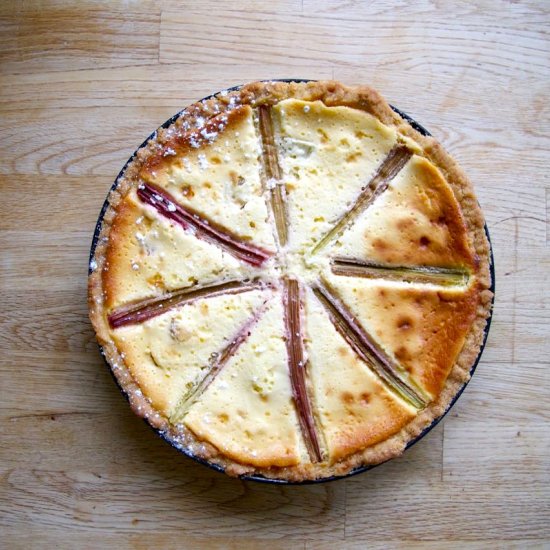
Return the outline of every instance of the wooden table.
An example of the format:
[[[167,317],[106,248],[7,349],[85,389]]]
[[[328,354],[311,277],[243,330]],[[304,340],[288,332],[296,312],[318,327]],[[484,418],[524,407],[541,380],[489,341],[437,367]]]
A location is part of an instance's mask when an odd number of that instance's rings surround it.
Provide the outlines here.
[[[550,543],[550,200],[549,161],[550,3],[542,1],[374,2],[300,0],[260,1],[117,1],[5,0],[0,4],[1,30],[0,252],[1,256],[0,547],[237,548],[441,548],[444,541],[459,547],[539,547]],[[131,412],[101,360],[87,316],[86,295],[87,257],[96,217],[114,177],[137,145],[157,126],[188,103],[222,88],[255,79],[275,77],[337,78],[347,83],[368,83],[380,89],[389,100],[425,124],[457,158],[473,180],[491,232],[496,261],[497,299],[489,343],[473,380],[447,419],[402,458],[349,480],[323,485],[285,488],[244,482],[215,473],[176,453]]]

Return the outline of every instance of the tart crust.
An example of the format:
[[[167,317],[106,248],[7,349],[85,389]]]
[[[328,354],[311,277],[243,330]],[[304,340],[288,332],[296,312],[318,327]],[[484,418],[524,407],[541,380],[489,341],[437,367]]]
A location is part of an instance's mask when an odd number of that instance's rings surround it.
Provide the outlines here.
[[[290,82],[267,81],[248,84],[237,90],[222,93],[192,105],[181,112],[168,127],[159,129],[129,162],[117,180],[117,187],[110,192],[91,266],[88,297],[90,317],[103,353],[119,384],[126,394],[134,412],[145,419],[175,446],[192,455],[222,468],[230,475],[257,475],[296,482],[345,475],[358,466],[378,464],[400,455],[406,446],[446,410],[469,377],[469,372],[479,353],[492,302],[490,266],[490,246],[484,230],[484,220],[470,181],[455,161],[434,138],[419,134],[406,120],[400,117],[375,90],[367,86],[347,87],[336,81]],[[462,213],[474,255],[474,266],[478,291],[478,300],[470,327],[461,349],[437,398],[415,416],[401,429],[389,437],[332,463],[303,463],[279,467],[252,466],[237,462],[220,453],[215,447],[198,439],[189,429],[180,425],[176,428],[151,405],[132,376],[110,334],[106,311],[106,291],[103,274],[108,267],[109,243],[115,219],[124,208],[124,198],[143,182],[143,176],[151,174],[156,166],[160,166],[167,150],[189,146],[181,137],[190,127],[199,126],[202,119],[210,119],[224,113],[237,118],[250,106],[274,105],[288,98],[322,102],[328,106],[349,106],[369,113],[407,139],[417,154],[430,160],[439,170],[451,188]]]

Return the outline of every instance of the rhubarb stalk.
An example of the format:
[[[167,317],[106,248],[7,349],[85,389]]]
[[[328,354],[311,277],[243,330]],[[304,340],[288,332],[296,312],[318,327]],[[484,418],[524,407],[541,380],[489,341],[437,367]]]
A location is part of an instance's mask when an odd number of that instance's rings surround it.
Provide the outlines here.
[[[343,258],[337,258],[332,261],[331,269],[334,275],[375,279],[396,280],[407,282],[429,284],[436,284],[442,286],[463,286],[467,284],[469,279],[469,274],[466,270],[424,266],[417,267],[401,266],[389,266],[371,263],[355,259]]]
[[[227,294],[237,294],[261,288],[266,284],[259,281],[246,282],[236,281],[232,281],[205,287],[194,287],[177,290],[173,292],[164,294],[160,297],[148,299],[120,307],[108,315],[108,321],[111,328],[117,328],[123,326],[141,323],[156,316],[160,315],[180,305],[202,299],[214,297]]]
[[[188,207],[182,206],[166,191],[150,184],[143,184],[138,187],[137,194],[140,200],[153,207],[164,216],[186,229],[192,228],[197,237],[219,246],[238,259],[257,267],[261,266],[272,254],[256,246],[246,243],[230,233],[224,228],[205,219]]]
[[[303,336],[301,326],[301,311],[300,289],[298,281],[293,279],[285,279],[284,297],[286,332],[286,341],[290,375],[293,397],[297,411],[302,434],[312,462],[319,462],[323,459],[315,427],[315,423],[306,385],[306,364],[303,346]]]
[[[421,409],[425,407],[427,403],[422,391],[410,380],[405,380],[405,374],[402,368],[394,363],[374,341],[372,337],[365,331],[358,321],[342,302],[338,299],[332,290],[323,282],[319,282],[313,289],[314,293],[326,310],[333,325],[355,352],[382,380],[387,386],[416,408]]]
[[[411,157],[412,153],[406,146],[400,145],[396,145],[391,150],[367,185],[363,189],[349,210],[342,215],[335,224],[321,239],[315,246],[312,251],[313,254],[317,253],[330,242],[340,237],[351,222],[356,219],[358,215],[368,208],[372,204],[376,198],[386,190],[390,182],[399,172]]]
[[[239,348],[249,337],[253,328],[265,312],[269,304],[270,300],[266,300],[260,307],[244,324],[239,330],[231,341],[223,348],[221,352],[214,354],[207,373],[190,391],[186,392],[179,402],[171,416],[170,421],[175,424],[181,421],[189,409],[199,398],[223,369],[232,356],[233,357]]]
[[[276,227],[279,242],[281,246],[285,246],[288,240],[287,214],[286,197],[286,190],[282,181],[282,173],[279,162],[270,107],[263,105],[258,108],[258,118],[262,148],[262,157],[265,177],[264,186],[268,188],[270,192],[270,203]]]

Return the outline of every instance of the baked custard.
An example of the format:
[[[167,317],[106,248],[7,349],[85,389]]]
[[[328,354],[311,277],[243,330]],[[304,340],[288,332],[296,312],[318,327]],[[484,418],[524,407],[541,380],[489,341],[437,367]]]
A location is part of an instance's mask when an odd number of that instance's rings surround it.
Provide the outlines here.
[[[134,409],[175,446],[234,475],[253,475],[295,481],[321,479],[394,458],[446,409],[463,386],[478,355],[491,306],[490,253],[482,215],[467,177],[436,141],[417,132],[370,87],[347,87],[335,81],[311,82],[256,82],[222,93],[188,107],[143,146],[125,168],[110,196],[90,268],[89,287],[90,316],[105,356]]]

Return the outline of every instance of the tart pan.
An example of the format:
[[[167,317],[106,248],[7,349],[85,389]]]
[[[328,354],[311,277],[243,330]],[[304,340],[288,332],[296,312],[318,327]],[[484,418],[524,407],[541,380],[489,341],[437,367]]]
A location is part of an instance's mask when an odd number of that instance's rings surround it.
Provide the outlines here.
[[[491,285],[489,289],[492,293],[491,309],[483,333],[483,338],[478,355],[469,372],[471,378],[463,384],[443,414],[438,417],[415,438],[407,443],[404,452],[428,434],[448,413],[465,389],[472,377],[480,360],[486,344],[491,324],[495,292],[495,271],[492,244],[486,223],[484,228],[490,249],[490,269]],[[129,163],[134,160],[139,150],[146,146],[150,140],[155,138],[159,129],[169,128],[181,114],[181,110],[169,119],[150,135],[134,152],[120,171],[110,189],[99,215],[93,235],[89,259],[90,263],[94,256],[102,226],[104,216],[109,206],[109,194],[116,189]],[[343,479],[371,470],[381,464],[358,466],[345,475],[337,476],[331,476],[315,480],[293,481],[266,477],[259,475],[240,475],[239,479],[264,483],[284,485],[304,485],[321,483]],[[179,452],[199,463],[221,473],[225,473],[224,468],[195,455],[187,449],[176,446],[165,434],[162,430],[153,427],[147,420],[143,419],[145,423],[163,439]],[[391,104],[392,109],[411,125],[419,133],[426,136],[432,136],[429,131],[406,113]],[[105,357],[103,347],[99,345],[100,352],[115,382],[124,396],[128,401],[128,396],[118,381]],[[277,81],[288,82],[307,82],[311,79],[272,79]],[[225,89],[229,92],[239,89],[240,85]],[[216,92],[202,99],[207,100],[221,92]],[[88,275],[93,271],[88,267]]]

